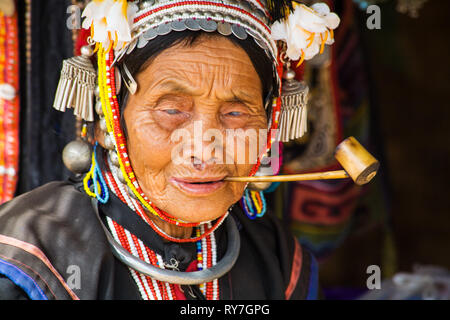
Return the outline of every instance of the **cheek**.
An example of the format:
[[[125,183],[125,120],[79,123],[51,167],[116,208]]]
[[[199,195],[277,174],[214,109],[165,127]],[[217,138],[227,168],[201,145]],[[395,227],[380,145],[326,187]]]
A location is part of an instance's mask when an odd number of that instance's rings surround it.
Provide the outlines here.
[[[171,152],[170,135],[161,130],[149,114],[140,114],[136,112],[131,119],[125,115],[128,137],[128,150],[133,169],[140,181],[145,180],[155,179],[171,161]]]

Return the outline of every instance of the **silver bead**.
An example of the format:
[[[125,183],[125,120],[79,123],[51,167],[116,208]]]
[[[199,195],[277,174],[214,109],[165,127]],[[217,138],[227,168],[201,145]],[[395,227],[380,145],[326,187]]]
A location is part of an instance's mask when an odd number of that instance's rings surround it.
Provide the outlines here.
[[[92,47],[90,46],[85,46],[81,47],[80,51],[82,56],[88,57],[92,57],[94,53],[94,51]]]
[[[104,115],[101,101],[97,101],[95,106],[95,110],[97,114],[101,117],[105,116]],[[105,123],[106,125],[106,122]]]
[[[100,96],[100,90],[99,86],[96,86],[94,92],[95,95],[98,99]]]
[[[119,158],[116,152],[114,151],[110,151],[109,154],[111,162],[114,166],[118,168],[120,167]]]
[[[116,171],[118,178],[121,183],[125,184],[127,183],[125,178],[121,170],[119,169],[116,170]]]
[[[293,70],[289,68],[290,69],[286,70],[283,76],[283,79],[288,80],[295,80],[296,76],[296,72]]]
[[[106,120],[103,116],[101,119],[100,117],[99,125],[101,130],[105,133],[107,133],[107,125]]]
[[[106,149],[110,150],[114,150],[115,148],[114,140],[113,139],[110,134],[105,134],[104,138],[104,142]]]
[[[72,172],[76,174],[80,174],[88,172],[91,166],[92,152],[92,146],[84,141],[72,141],[64,148],[62,156],[63,156],[63,162],[68,169]]]

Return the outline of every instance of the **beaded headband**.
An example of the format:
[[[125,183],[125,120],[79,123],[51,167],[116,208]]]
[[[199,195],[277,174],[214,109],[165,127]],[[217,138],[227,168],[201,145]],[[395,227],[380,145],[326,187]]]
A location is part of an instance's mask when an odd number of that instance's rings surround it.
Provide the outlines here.
[[[243,1],[228,0],[220,1],[216,0],[200,1],[140,1],[139,9],[133,21],[132,30],[132,40],[129,45],[127,52],[131,52],[135,46],[144,47],[149,41],[174,31],[182,31],[189,30],[194,31],[217,32],[225,36],[234,36],[242,40],[246,39],[250,35],[261,48],[276,62],[277,50],[275,41],[271,37],[271,31],[269,25],[269,13],[259,0]]]

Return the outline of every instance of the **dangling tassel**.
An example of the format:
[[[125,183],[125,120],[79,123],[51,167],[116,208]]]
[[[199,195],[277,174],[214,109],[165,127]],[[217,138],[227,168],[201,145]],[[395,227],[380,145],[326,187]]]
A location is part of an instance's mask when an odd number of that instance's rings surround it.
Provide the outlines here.
[[[290,62],[286,62],[286,69],[283,77],[282,96],[282,104],[279,129],[279,141],[283,142],[287,142],[301,138],[307,131],[307,122],[308,118],[307,111],[307,107],[309,88],[304,82],[300,82],[295,79],[296,74],[294,70],[291,69]]]
[[[243,198],[240,199],[241,206],[244,212],[250,220],[255,220],[256,218],[260,218],[264,216],[267,210],[267,206],[265,198],[263,192],[252,191],[247,189],[244,194]]]
[[[76,116],[86,121],[90,122],[94,122],[94,94],[96,83],[96,72],[90,59],[94,53],[92,48],[89,45],[81,48],[82,55],[64,61],[60,79],[55,97],[53,106],[57,111],[65,112],[66,108],[73,108]]]

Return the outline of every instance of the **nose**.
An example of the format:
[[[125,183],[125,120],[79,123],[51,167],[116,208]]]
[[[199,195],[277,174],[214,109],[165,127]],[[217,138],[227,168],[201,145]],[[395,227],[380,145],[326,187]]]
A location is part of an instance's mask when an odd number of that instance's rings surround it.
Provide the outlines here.
[[[203,160],[198,158],[199,157],[192,156],[191,159],[191,163],[195,170],[196,169],[197,171],[201,171],[205,170],[206,166],[206,164]]]
[[[220,124],[219,124],[209,117],[202,116],[203,118],[198,118],[187,126],[183,128],[182,142],[183,163],[189,165],[197,171],[205,171],[209,166],[223,163],[224,144],[224,139],[222,130],[220,130]]]

